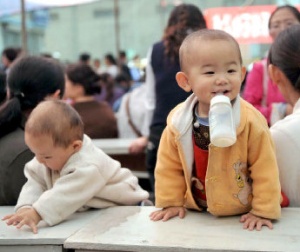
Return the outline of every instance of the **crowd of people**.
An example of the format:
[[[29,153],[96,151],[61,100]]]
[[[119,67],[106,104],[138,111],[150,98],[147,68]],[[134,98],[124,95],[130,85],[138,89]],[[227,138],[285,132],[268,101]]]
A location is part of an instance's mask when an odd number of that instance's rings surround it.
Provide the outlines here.
[[[139,186],[138,180],[132,172],[94,146],[91,139],[100,138],[132,138],[129,149],[132,154],[146,152],[146,165],[156,207],[161,209],[151,212],[150,219],[154,221],[166,221],[177,216],[184,218],[187,209],[207,211],[216,216],[239,215],[244,229],[261,230],[263,226],[273,229],[273,221],[281,217],[281,207],[300,207],[300,160],[297,154],[300,147],[299,117],[300,81],[300,12],[294,6],[286,5],[277,7],[269,18],[269,32],[273,42],[266,56],[255,64],[248,74],[243,62],[239,44],[233,37],[224,31],[208,29],[202,12],[197,6],[190,4],[180,4],[172,10],[161,40],[149,46],[148,59],[144,74],[128,66],[126,52],[120,51],[117,60],[110,52],[104,56],[105,68],[99,59],[92,60],[89,53],[81,53],[77,62],[65,65],[48,56],[24,56],[18,48],[10,48],[2,53],[3,70],[0,74],[0,205],[16,205],[15,212],[2,218],[7,224],[20,228],[26,224],[37,234],[37,224],[43,219],[49,225],[56,225],[73,213],[91,208],[105,208],[118,205],[144,205],[150,194]],[[233,145],[226,147],[214,146],[210,140],[210,125],[209,116],[211,99],[220,93],[228,97],[232,106],[237,139]],[[245,89],[240,90],[245,79]]]

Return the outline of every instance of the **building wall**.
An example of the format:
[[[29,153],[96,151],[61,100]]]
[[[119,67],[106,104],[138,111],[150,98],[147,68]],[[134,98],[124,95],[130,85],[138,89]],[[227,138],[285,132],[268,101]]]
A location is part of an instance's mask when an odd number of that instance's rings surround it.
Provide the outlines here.
[[[103,58],[105,54],[109,52],[116,55],[117,49],[125,50],[130,58],[137,54],[141,57],[145,57],[149,48],[153,43],[161,38],[168,19],[169,15],[175,4],[180,1],[176,0],[122,0],[116,1],[110,0],[100,0],[93,3],[83,5],[64,8],[56,8],[50,10],[50,21],[45,33],[45,50],[49,52],[58,52],[63,60],[76,61],[80,52],[89,52],[95,58]],[[212,1],[198,0],[191,0],[185,1],[183,0],[179,2],[196,4],[203,11],[208,8],[236,6],[242,6],[246,4],[260,5],[283,4],[287,1],[265,0],[256,1],[254,0],[216,0]],[[245,55],[247,61],[251,61],[251,52],[255,51],[261,54],[268,48],[268,45],[258,46],[253,49],[243,45],[242,50]],[[119,27],[116,29],[115,7],[114,2],[119,3]]]
[[[29,27],[28,47],[30,52],[35,54],[42,53],[50,53],[54,54],[64,61],[73,61],[77,60],[79,54],[83,52],[89,52],[93,58],[99,58],[103,59],[104,55],[109,52],[116,55],[118,49],[125,50],[130,59],[137,54],[142,58],[145,57],[150,46],[161,38],[170,13],[176,3],[180,2],[196,4],[203,11],[209,8],[221,7],[240,6],[247,4],[258,5],[284,4],[288,1],[280,0],[212,0],[208,1],[204,0],[104,0],[99,0],[93,3],[61,8],[55,8],[49,9],[49,18],[46,27],[39,28],[36,33],[34,29]],[[11,36],[16,33],[21,33],[20,25],[15,26],[9,25],[9,30],[5,30],[2,23],[2,37],[0,41],[3,47],[8,46],[9,41],[14,40],[14,44],[21,45],[20,36]],[[242,51],[247,61],[264,53],[267,49],[269,45],[241,45]],[[118,28],[116,26],[115,3],[118,2],[119,11]],[[299,0],[289,0],[289,4],[299,4]]]
[[[51,52],[56,51],[60,52],[63,59],[76,60],[80,52],[90,52],[93,56],[102,58],[108,51],[115,54],[117,50],[116,27],[116,22],[114,12],[114,1],[108,0],[103,0],[95,3],[65,8],[59,8],[50,10],[50,20],[49,25],[45,33],[45,49]],[[165,23],[164,17],[159,13],[157,13],[157,4],[152,4],[158,1],[136,0],[120,0],[119,4],[119,45],[120,49],[125,50],[133,54],[137,53],[144,56],[148,48],[152,42],[160,39]],[[63,34],[59,39],[56,34]]]

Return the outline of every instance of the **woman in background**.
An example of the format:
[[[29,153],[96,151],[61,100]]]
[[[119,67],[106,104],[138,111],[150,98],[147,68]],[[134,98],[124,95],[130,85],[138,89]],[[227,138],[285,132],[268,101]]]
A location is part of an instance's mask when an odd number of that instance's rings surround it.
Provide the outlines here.
[[[243,98],[256,107],[266,118],[270,126],[279,119],[283,118],[285,115],[290,114],[292,109],[290,105],[286,103],[286,102],[280,91],[276,85],[272,81],[269,77],[267,69],[267,59],[265,58],[260,61],[254,63],[252,70],[248,74],[245,82],[245,86],[243,94]],[[268,25],[269,33],[272,39],[275,40],[279,33],[287,28],[293,24],[300,23],[300,15],[299,11],[294,7],[289,5],[285,5],[276,8],[270,16]]]
[[[0,205],[15,205],[22,187],[26,181],[23,170],[26,163],[32,159],[34,155],[25,144],[24,137],[24,126],[27,119],[33,109],[42,101],[46,99],[61,99],[64,93],[64,73],[62,67],[54,60],[42,57],[35,57],[31,56],[22,58],[16,60],[9,72],[7,81],[10,95],[9,99],[0,107]]]
[[[269,68],[270,76],[274,83],[276,84],[286,100],[293,108],[292,114],[277,122],[270,128],[273,139],[275,143],[277,160],[279,169],[280,180],[282,189],[289,199],[291,207],[300,207],[300,158],[299,154],[300,146],[300,65],[300,46],[299,42],[300,34],[300,24],[298,25],[294,25],[279,34],[271,48],[269,55]]]
[[[109,74],[115,79],[119,72],[119,70],[116,59],[115,58],[112,54],[108,53],[110,54],[106,54],[105,57],[104,61],[105,63],[105,69],[104,71]]]
[[[135,140],[130,147],[131,153],[137,153],[145,150],[147,144],[146,166],[149,174],[151,186],[154,192],[154,172],[156,161],[157,152],[161,135],[166,125],[166,119],[169,112],[173,108],[179,103],[185,100],[190,94],[183,91],[177,84],[175,77],[176,73],[180,70],[179,59],[179,48],[184,38],[189,34],[197,30],[206,28],[206,22],[202,13],[197,6],[190,4],[182,4],[175,7],[171,13],[161,41],[154,44],[148,53],[148,63],[146,69],[146,80],[147,90],[146,105],[147,111],[145,127],[142,131],[143,136]]]
[[[66,72],[66,87],[65,98],[70,99],[74,108],[75,108],[80,115],[83,121],[85,133],[91,138],[114,138],[118,137],[116,118],[112,109],[106,102],[96,100],[95,95],[101,93],[100,78],[89,65],[78,63],[67,67]]]

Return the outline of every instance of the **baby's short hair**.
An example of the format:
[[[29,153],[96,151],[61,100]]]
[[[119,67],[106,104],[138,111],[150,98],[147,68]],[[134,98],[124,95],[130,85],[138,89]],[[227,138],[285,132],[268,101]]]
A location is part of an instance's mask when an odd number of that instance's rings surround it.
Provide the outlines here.
[[[32,111],[26,123],[25,128],[25,132],[36,136],[43,135],[47,135],[51,136],[54,144],[54,146],[68,147],[73,141],[78,140],[83,140],[84,128],[83,123],[80,116],[74,108],[70,105],[62,101],[58,100],[47,100],[49,101],[44,101],[38,104],[36,108]]]
[[[180,63],[181,69],[184,70],[184,65],[186,62],[189,55],[193,55],[192,53],[188,53],[189,49],[192,48],[191,45],[196,42],[200,40],[200,39],[205,41],[220,40],[224,40],[230,42],[232,42],[236,47],[237,51],[239,55],[240,62],[242,65],[242,57],[239,45],[235,38],[226,32],[222,31],[223,30],[205,29],[201,29],[190,34],[184,39],[180,47],[179,53]]]

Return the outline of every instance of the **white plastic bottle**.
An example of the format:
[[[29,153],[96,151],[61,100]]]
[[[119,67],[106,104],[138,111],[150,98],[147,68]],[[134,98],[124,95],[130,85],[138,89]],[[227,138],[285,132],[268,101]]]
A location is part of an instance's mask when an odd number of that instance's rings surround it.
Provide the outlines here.
[[[210,136],[210,140],[212,144],[218,147],[227,147],[233,145],[236,141],[236,131],[232,112],[232,108],[230,100],[227,96],[223,95],[218,95],[213,97],[210,104],[209,120]]]

